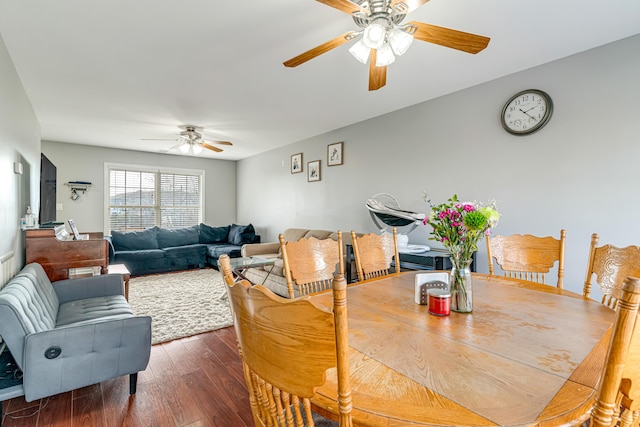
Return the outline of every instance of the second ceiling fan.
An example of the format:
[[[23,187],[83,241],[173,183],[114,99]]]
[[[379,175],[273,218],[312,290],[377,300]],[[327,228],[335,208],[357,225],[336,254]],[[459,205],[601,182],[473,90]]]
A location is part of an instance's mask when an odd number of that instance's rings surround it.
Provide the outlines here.
[[[475,54],[487,47],[491,38],[415,21],[401,24],[408,13],[425,4],[428,0],[316,0],[322,3],[352,15],[354,21],[361,29],[357,31],[350,31],[284,62],[286,67],[295,67],[358,37],[363,37],[348,50],[354,57],[365,64],[369,60],[369,91],[376,90],[386,85],[386,67],[395,60],[395,56],[403,55],[415,39]]]
[[[180,142],[169,149],[172,150],[176,149],[185,154],[192,153],[196,155],[200,154],[204,148],[216,152],[221,152],[224,150],[214,145],[222,145],[229,146],[234,145],[228,141],[222,141],[204,140],[201,133],[204,129],[200,127],[192,125],[182,125],[178,128],[183,129],[177,136],[177,138],[167,139],[152,139],[144,138],[141,140],[172,140]]]

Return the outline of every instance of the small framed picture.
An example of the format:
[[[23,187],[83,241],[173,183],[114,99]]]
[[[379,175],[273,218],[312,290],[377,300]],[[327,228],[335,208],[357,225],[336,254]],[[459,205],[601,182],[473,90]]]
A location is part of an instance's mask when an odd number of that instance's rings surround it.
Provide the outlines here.
[[[319,160],[314,160],[316,161],[311,161],[307,163],[308,182],[319,181],[320,181],[321,177],[321,161]]]
[[[343,142],[337,142],[339,143],[330,144],[328,145],[327,160],[327,166],[343,165]]]
[[[300,173],[303,171],[302,166],[302,153],[298,153],[291,156],[291,174]]]

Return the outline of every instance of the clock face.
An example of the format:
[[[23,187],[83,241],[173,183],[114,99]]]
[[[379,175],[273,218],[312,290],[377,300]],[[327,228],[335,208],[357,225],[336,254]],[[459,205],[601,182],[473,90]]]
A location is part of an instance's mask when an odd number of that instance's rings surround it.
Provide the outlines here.
[[[511,98],[505,105],[503,109],[501,119],[503,127],[509,132],[516,135],[523,135],[532,133],[540,129],[547,123],[551,116],[553,108],[551,98],[544,92],[538,90],[530,89],[518,93]]]

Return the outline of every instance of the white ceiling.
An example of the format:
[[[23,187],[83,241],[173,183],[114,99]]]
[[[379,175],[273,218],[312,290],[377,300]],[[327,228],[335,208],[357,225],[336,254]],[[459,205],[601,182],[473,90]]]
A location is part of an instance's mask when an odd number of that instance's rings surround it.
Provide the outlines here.
[[[233,141],[221,154],[206,152],[207,157],[237,160],[494,79],[640,33],[640,1],[636,0],[432,0],[407,16],[407,20],[415,20],[490,37],[492,41],[484,51],[474,55],[418,41],[388,69],[387,85],[378,91],[368,92],[368,68],[351,57],[348,43],[295,68],[284,68],[282,62],[356,27],[349,15],[313,0],[134,0],[0,0],[0,32],[41,125],[42,139],[153,152],[165,152],[175,141],[141,141],[141,138],[173,138],[183,123],[205,127],[205,138]]]

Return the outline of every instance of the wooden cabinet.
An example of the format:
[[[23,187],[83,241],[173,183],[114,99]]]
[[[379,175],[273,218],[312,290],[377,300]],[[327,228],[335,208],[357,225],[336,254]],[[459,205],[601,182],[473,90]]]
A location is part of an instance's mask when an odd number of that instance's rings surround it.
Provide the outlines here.
[[[26,264],[38,262],[44,269],[51,281],[61,280],[69,277],[69,269],[101,266],[101,274],[106,274],[108,265],[108,244],[104,237],[102,232],[88,233],[88,240],[69,240],[64,225],[51,229],[32,229],[26,230]]]

